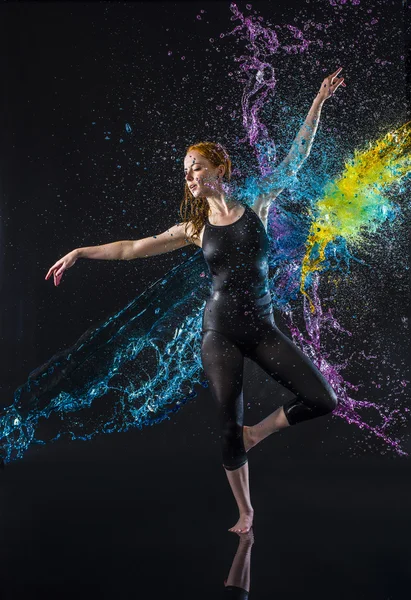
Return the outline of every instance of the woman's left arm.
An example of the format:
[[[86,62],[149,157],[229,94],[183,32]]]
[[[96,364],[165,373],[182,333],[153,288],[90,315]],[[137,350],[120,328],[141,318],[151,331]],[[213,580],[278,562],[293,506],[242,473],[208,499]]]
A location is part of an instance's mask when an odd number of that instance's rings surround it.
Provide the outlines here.
[[[341,85],[345,88],[344,78],[337,77],[343,68],[339,68],[332,74],[325,78],[317,95],[313,102],[308,114],[295,139],[288,154],[271,175],[263,178],[262,185],[268,190],[258,200],[262,209],[265,204],[267,209],[271,201],[284,189],[287,178],[295,175],[301,167],[304,161],[309,155],[319,122],[322,107],[325,101],[334,94],[337,88]]]

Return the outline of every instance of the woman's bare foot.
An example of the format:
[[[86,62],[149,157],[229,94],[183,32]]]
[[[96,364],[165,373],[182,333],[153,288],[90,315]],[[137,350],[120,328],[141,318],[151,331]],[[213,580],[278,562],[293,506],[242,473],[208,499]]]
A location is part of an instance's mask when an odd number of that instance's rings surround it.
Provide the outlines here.
[[[258,443],[258,440],[255,433],[254,427],[243,426],[243,439],[246,452]]]
[[[253,522],[254,510],[242,514],[239,519],[237,523],[233,527],[228,530],[235,533],[248,533],[252,526]]]
[[[290,426],[287,418],[285,415],[283,407],[280,407],[259,423],[251,427],[243,426],[243,439],[246,452],[251,448],[273,433],[277,432],[281,429]]]

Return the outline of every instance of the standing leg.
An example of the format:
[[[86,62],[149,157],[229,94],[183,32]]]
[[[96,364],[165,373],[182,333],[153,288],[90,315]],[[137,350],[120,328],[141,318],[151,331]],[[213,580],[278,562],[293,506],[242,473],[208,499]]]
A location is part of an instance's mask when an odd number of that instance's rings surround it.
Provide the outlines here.
[[[286,336],[285,336],[276,326],[272,326],[267,329],[258,345],[249,353],[249,357],[277,381],[295,394],[295,398],[288,402],[282,407],[275,411],[247,432],[249,438],[248,447],[254,445],[275,431],[288,425],[292,425],[321,416],[328,414],[334,410],[338,402],[336,396],[329,383],[304,353]]]
[[[243,378],[244,356],[239,347],[221,333],[213,330],[204,331],[202,340],[201,353],[203,367],[208,380],[212,395],[218,406],[220,426],[222,434],[222,447],[223,465],[226,471],[227,477],[238,506],[240,518],[232,530],[247,532],[251,528],[253,515],[253,511],[250,500],[248,466],[246,453],[243,440]]]

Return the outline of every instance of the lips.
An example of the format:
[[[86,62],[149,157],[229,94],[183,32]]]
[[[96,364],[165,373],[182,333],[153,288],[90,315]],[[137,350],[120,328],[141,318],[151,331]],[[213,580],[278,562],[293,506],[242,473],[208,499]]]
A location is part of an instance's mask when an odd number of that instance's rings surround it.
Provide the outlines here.
[[[197,184],[195,184],[189,187],[190,191],[193,191],[196,187],[197,189]]]

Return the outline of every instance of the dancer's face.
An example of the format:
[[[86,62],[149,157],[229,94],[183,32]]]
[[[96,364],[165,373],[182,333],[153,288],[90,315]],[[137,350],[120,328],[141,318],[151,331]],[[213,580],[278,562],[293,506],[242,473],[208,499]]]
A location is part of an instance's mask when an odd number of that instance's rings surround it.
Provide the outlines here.
[[[184,162],[184,172],[186,182],[191,192],[195,197],[202,196],[207,196],[211,195],[220,189],[222,176],[224,172],[224,166],[214,167],[210,161],[203,156],[198,151],[192,150],[186,156]]]

